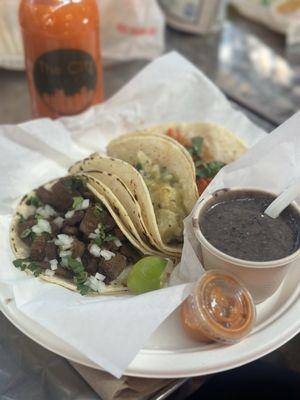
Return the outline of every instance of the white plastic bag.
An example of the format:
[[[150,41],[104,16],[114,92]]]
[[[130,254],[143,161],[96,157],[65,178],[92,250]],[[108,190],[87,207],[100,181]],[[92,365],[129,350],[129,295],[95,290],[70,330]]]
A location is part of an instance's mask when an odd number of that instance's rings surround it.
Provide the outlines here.
[[[101,18],[102,50],[103,58],[107,61],[123,61],[135,59],[153,59],[162,53],[164,48],[164,19],[163,14],[157,3],[157,0],[98,0],[100,7]]]
[[[164,48],[164,19],[163,14],[158,5],[156,0],[98,0],[100,8],[102,56],[104,63],[108,63],[127,61],[135,59],[152,59],[161,54]],[[18,20],[18,8],[20,0],[0,0],[0,67],[11,69],[24,69],[24,60],[21,35]]]

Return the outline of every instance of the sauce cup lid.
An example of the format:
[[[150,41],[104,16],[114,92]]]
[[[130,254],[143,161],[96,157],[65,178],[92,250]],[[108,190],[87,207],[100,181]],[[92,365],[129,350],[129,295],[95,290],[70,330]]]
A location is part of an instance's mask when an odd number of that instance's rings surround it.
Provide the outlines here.
[[[190,298],[194,315],[195,314],[199,328],[204,335],[211,340],[227,344],[232,344],[237,342],[247,335],[251,330],[254,324],[256,317],[256,311],[254,303],[248,290],[233,275],[215,270],[210,270],[203,274],[198,281]]]

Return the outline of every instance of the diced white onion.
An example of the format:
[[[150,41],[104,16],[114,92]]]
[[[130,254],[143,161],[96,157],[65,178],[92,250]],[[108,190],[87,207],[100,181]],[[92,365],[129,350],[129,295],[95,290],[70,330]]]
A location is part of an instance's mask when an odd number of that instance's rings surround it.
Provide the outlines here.
[[[122,245],[121,241],[119,239],[115,239],[114,242],[114,243],[117,247],[121,247]]]
[[[67,218],[68,219],[73,217],[75,212],[75,210],[71,210],[69,211],[65,214],[65,218]]]
[[[43,231],[41,232],[46,232],[51,233],[51,227],[49,221],[48,221],[44,219],[38,219],[37,226],[38,224],[38,227]]]
[[[50,269],[46,269],[45,271],[45,275],[51,277],[53,277],[55,275],[55,271],[54,271]]]
[[[72,255],[72,254],[71,250],[62,250],[61,252],[60,250],[59,256],[62,258],[67,257]]]
[[[104,282],[97,279],[94,276],[90,276],[85,283],[88,286],[93,290],[98,292],[102,292],[105,288],[106,286]]]
[[[31,227],[32,232],[33,232],[38,235],[42,233],[42,232],[41,228],[37,225],[35,225]]]
[[[101,281],[98,281],[98,292],[101,293],[106,287],[105,283]]]
[[[104,281],[105,279],[105,275],[101,274],[97,272],[95,275],[95,278],[100,281]]]
[[[50,224],[47,220],[43,219],[38,219],[38,220],[37,224],[32,227],[32,231],[38,235],[44,232],[52,233],[51,232],[51,228]]]
[[[116,256],[114,255],[116,254],[108,250],[103,249],[105,250],[101,250],[100,253],[100,255],[107,261],[109,261],[112,257]]]
[[[51,270],[54,271],[58,268],[58,260],[54,259],[53,259],[49,261]]]
[[[88,199],[84,199],[81,205],[81,209],[83,210],[88,208],[90,203],[90,200]]]
[[[88,237],[88,238],[93,239],[94,239],[98,236],[97,235],[96,233],[90,233]]]
[[[90,203],[90,200],[88,199],[84,199],[82,202],[75,207],[75,210],[84,210],[88,208]]]
[[[39,207],[37,210],[37,213],[42,216],[42,217],[47,219],[58,214],[56,212],[51,206],[47,204],[43,207]]]
[[[67,250],[71,248],[73,242],[73,238],[71,236],[64,234],[59,234],[58,236],[57,234],[57,239],[55,239],[54,244],[58,246],[63,250]]]
[[[96,257],[100,257],[101,253],[101,250],[99,246],[95,244],[92,244],[89,249],[89,251],[92,255]]]
[[[57,217],[53,220],[53,224],[54,223],[59,227],[57,228],[61,228],[63,224],[64,220],[65,219],[59,216]]]
[[[92,278],[94,277],[89,277],[85,284],[91,288],[92,290],[97,291],[98,291],[98,282],[96,279],[95,282]]]
[[[95,234],[97,234],[97,236],[100,232],[99,228],[96,228],[95,230]]]

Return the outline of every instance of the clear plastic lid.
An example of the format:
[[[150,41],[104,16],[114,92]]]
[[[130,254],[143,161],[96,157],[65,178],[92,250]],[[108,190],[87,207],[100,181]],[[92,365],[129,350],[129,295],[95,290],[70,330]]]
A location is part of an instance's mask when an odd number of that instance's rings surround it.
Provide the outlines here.
[[[247,335],[251,330],[255,321],[256,313],[254,304],[250,294],[246,288],[232,275],[215,270],[211,270],[202,275],[195,287],[193,292],[187,299],[182,309],[182,317],[184,326],[189,333],[195,338],[202,340],[212,340],[228,344],[232,344],[238,341]]]

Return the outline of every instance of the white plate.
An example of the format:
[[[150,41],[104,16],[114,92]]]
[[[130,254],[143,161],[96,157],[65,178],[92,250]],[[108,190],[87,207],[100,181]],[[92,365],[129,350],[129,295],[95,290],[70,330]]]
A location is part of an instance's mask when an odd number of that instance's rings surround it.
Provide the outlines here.
[[[162,324],[152,336],[143,350],[141,350],[126,371],[126,375],[142,377],[161,378],[175,378],[210,374],[233,368],[247,363],[260,357],[276,349],[285,343],[300,331],[300,265],[298,261],[292,268],[281,286],[273,296],[263,303],[257,306],[257,320],[254,330],[246,339],[236,345],[228,346],[223,346],[216,344],[200,344],[188,339],[182,330],[177,310]],[[68,344],[63,342],[40,326],[19,312],[13,301],[8,304],[1,304],[1,310],[16,327],[29,337],[44,347],[70,360],[80,364],[99,369],[100,368]]]

